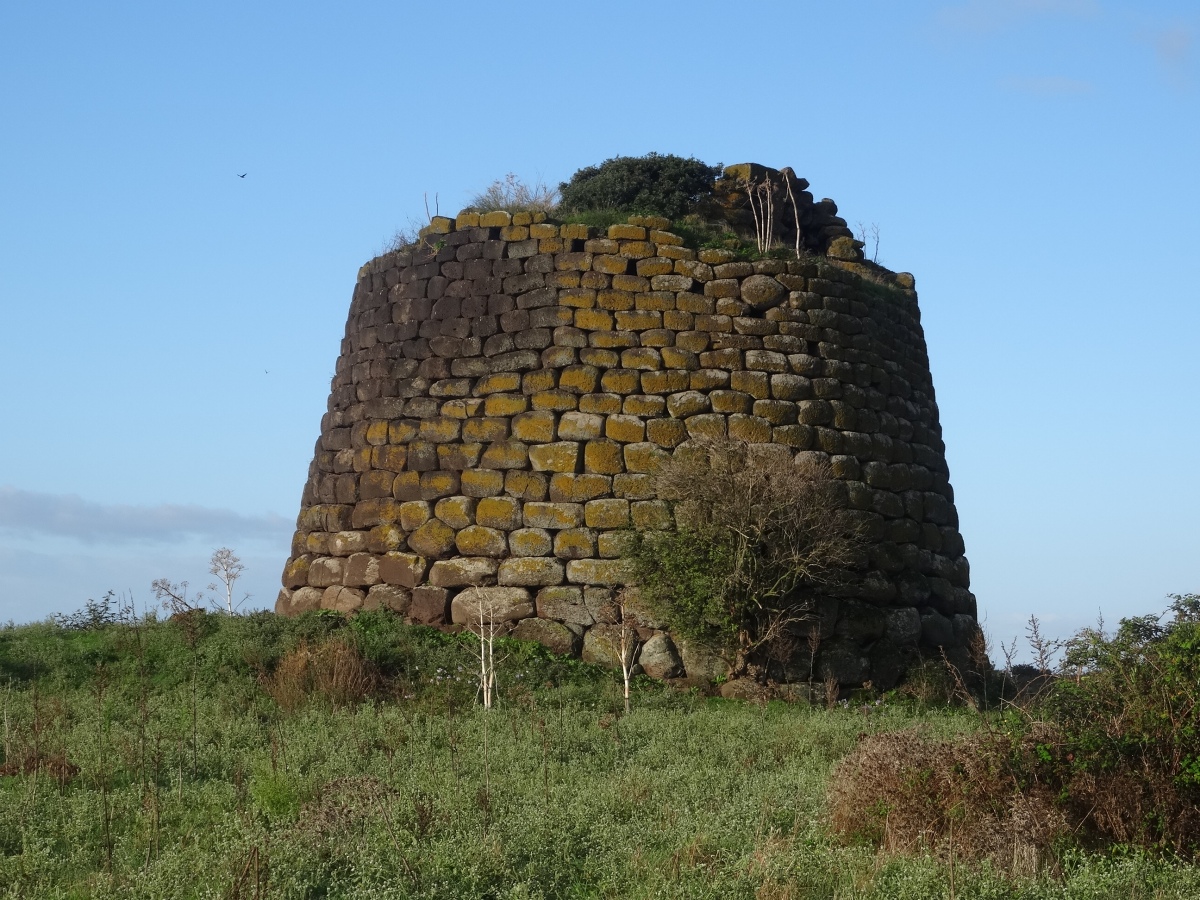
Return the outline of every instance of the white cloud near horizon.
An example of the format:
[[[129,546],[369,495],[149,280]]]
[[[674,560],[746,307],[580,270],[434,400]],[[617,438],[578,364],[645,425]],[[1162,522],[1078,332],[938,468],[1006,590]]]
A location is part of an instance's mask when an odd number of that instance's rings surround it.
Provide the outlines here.
[[[238,540],[273,539],[290,532],[292,523],[284,517],[272,514],[254,516],[196,505],[162,504],[153,506],[97,503],[73,494],[62,495],[24,490],[0,484],[0,531],[22,536],[37,534],[72,538],[87,544],[126,544],[136,542],[175,543],[189,539],[203,538],[216,543],[228,543]]]
[[[1096,0],[969,0],[943,7],[936,13],[936,20],[940,25],[954,29],[978,32],[993,32],[1031,18],[1042,16],[1063,16],[1079,18],[1089,18],[1099,13],[1100,7]]]

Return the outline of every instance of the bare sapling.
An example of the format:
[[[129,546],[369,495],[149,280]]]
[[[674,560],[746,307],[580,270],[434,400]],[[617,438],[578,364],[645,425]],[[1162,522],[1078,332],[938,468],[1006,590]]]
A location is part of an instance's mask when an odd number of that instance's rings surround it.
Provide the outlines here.
[[[617,608],[619,619],[619,652],[623,681],[623,687],[624,707],[626,716],[630,713],[631,699],[631,682],[634,665],[640,643],[638,635],[631,623],[627,614],[626,601],[626,593],[623,589],[618,596],[618,603]]]
[[[792,187],[790,177],[787,177],[785,172],[785,184],[788,198],[791,204],[793,211],[795,227],[795,255],[798,260],[801,256],[801,239],[802,229],[797,204]]]
[[[473,592],[477,607],[479,678],[479,688],[481,700],[485,710],[490,710],[494,705],[496,686],[496,662],[494,650],[495,639],[500,631],[500,625],[495,618],[494,603],[486,599],[476,587]]]
[[[210,561],[209,573],[218,577],[220,585],[214,583],[209,585],[209,591],[215,591],[222,590],[224,594],[226,611],[231,616],[234,611],[233,597],[235,585],[245,568],[240,559],[230,548],[222,547],[213,551]],[[250,598],[250,594],[245,594],[240,602],[239,606]]]

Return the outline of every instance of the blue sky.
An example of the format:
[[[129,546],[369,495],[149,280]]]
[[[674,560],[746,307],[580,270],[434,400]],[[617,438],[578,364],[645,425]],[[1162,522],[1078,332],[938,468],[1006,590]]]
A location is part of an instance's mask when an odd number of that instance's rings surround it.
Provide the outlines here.
[[[210,550],[228,544],[248,563],[242,583],[259,606],[272,604],[323,409],[357,269],[430,204],[451,215],[506,172],[554,183],[609,157],[657,152],[794,167],[854,225],[879,226],[879,261],[916,275],[951,471],[981,614],[996,640],[1016,635],[1034,612],[1051,634],[1161,608],[1168,592],[1200,591],[1197,337],[1200,332],[1200,173],[1200,14],[1193,3],[1087,0],[813,3],[389,3],[263,5],[210,0],[204,3],[7,4],[0,8],[0,317],[6,339],[0,360],[0,620],[27,621],[76,607],[111,588],[147,604],[155,576],[206,584]]]

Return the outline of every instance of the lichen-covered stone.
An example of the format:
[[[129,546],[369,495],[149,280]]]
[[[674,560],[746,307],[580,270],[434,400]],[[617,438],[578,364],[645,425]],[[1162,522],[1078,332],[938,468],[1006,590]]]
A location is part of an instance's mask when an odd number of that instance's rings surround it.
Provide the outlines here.
[[[495,583],[496,575],[500,561],[489,557],[455,557],[434,562],[429,571],[429,582],[438,587],[457,587],[483,585]]]
[[[523,507],[525,527],[556,529],[576,527],[582,523],[583,513],[582,504],[562,502],[526,502]]]
[[[559,584],[564,580],[565,570],[562,562],[554,558],[540,557],[522,557],[507,559],[501,562],[498,572],[498,584],[510,586],[542,586]]]
[[[409,536],[408,541],[409,547],[425,558],[438,559],[451,555],[455,549],[455,530],[438,519],[432,519],[421,526]]]
[[[477,505],[475,511],[475,521],[480,526],[503,531],[510,531],[520,527],[523,521],[521,502],[514,497],[500,496],[483,498]]]
[[[479,525],[470,525],[460,530],[456,535],[456,547],[459,553],[464,556],[487,557],[502,557],[506,555],[508,550],[508,541],[504,531]]]
[[[398,552],[390,552],[382,555],[378,561],[379,580],[384,583],[410,588],[416,587],[423,581],[428,565],[426,559],[415,554]]]

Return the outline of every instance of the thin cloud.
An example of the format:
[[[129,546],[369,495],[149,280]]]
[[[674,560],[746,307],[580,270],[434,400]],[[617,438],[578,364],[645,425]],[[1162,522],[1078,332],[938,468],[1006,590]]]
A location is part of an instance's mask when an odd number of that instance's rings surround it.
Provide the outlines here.
[[[986,33],[1000,30],[1028,19],[1045,16],[1063,16],[1079,18],[1091,17],[1099,12],[1099,6],[1096,0],[969,0],[966,2],[944,7],[935,15],[939,24],[952,29]]]
[[[1189,25],[1179,23],[1155,32],[1152,36],[1152,44],[1157,60],[1164,69],[1168,78],[1175,87],[1184,87],[1187,83],[1187,69],[1191,58],[1193,39],[1193,31]]]
[[[61,495],[20,490],[11,486],[0,486],[0,530],[21,535],[37,534],[72,538],[90,544],[125,544],[135,542],[173,543],[190,538],[205,538],[219,543],[250,539],[273,539],[288,531],[290,524],[284,517],[274,515],[250,516],[231,511],[192,505],[165,504],[154,506],[103,504],[86,500],[76,495]]]
[[[1017,77],[1005,79],[1001,84],[1006,88],[1021,92],[1042,95],[1076,95],[1085,94],[1093,91],[1095,86],[1088,81],[1062,77],[1048,76],[1050,77]]]

